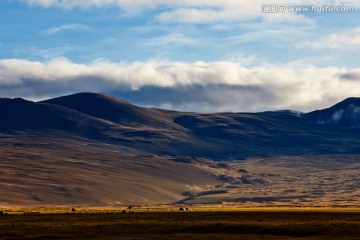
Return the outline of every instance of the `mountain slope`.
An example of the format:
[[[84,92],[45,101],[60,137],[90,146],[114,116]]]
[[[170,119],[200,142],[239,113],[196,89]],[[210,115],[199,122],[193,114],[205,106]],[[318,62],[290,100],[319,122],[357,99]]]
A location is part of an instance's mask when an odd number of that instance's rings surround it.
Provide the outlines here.
[[[338,127],[343,128],[360,128],[360,98],[348,98],[343,101],[338,103],[331,107],[322,110],[318,110],[308,113],[304,115],[307,119],[320,124]]]
[[[77,133],[98,132],[110,128],[112,125],[103,121],[81,113],[74,110],[54,105],[42,103],[37,103],[21,99],[0,99],[0,128],[5,130],[24,129],[56,129],[65,131],[69,131]]]
[[[359,140],[358,141],[359,134],[358,133],[325,126],[310,122],[303,118],[292,115],[274,112],[267,112],[265,113],[240,113],[206,114],[185,114],[175,119],[175,122],[190,130],[193,137],[192,139],[199,139],[203,140],[207,143],[213,144],[213,148],[209,147],[205,149],[199,146],[198,150],[203,150],[202,154],[207,157],[219,159],[240,159],[255,156],[300,155],[339,153],[351,152],[358,148]]]
[[[178,156],[205,157],[215,159],[240,159],[255,156],[314,154],[354,152],[358,151],[358,134],[326,126],[322,126],[299,115],[282,112],[246,113],[222,113],[210,114],[186,113],[138,107],[118,99],[101,94],[91,93],[82,93],[48,100],[43,102],[59,105],[99,118],[105,119],[121,126],[127,126],[127,129],[122,128],[121,133],[111,130],[106,133],[112,141],[119,141],[124,145],[131,148],[141,149],[148,154],[153,154]]]
[[[161,155],[197,157],[202,157],[220,160],[242,159],[254,156],[300,155],[356,153],[360,151],[359,144],[359,131],[342,129],[334,125],[318,124],[311,113],[303,115],[284,112],[238,113],[217,113],[211,114],[187,113],[148,108],[138,107],[118,99],[101,94],[89,93],[81,93],[36,103],[18,99],[11,100],[7,99],[0,100],[0,121],[2,129],[31,129],[47,132],[50,128],[59,131],[70,131],[81,136],[86,136],[94,140],[111,144],[116,144],[126,147],[134,152],[153,155]],[[318,111],[324,116],[331,116],[341,109],[349,109],[356,104],[351,99],[329,109]]]
[[[178,162],[165,157],[147,156],[133,156],[129,150],[121,146],[102,143],[75,136],[70,134],[48,131],[47,133],[27,131],[20,134],[0,134],[0,151],[1,155],[0,166],[1,173],[0,182],[0,209],[4,207],[17,207],[72,206],[95,206],[118,205],[122,206],[167,203],[173,203],[186,198],[183,193],[189,191],[193,185],[205,190],[211,186],[222,184],[216,177],[201,169],[190,164]]]
[[[104,119],[125,126],[130,126],[134,127],[145,126],[160,128],[164,128],[172,124],[171,123],[166,115],[162,114],[162,112],[156,109],[144,108],[132,105],[122,100],[102,94],[94,93],[80,93],[66,96],[65,96],[47,100],[42,102],[61,106],[75,110],[80,112],[100,119]]]

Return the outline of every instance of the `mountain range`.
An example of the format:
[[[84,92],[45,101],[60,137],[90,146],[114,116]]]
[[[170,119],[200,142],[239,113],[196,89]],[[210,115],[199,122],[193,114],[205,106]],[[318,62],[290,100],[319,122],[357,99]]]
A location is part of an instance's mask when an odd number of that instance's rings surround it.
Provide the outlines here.
[[[360,98],[349,98],[327,109],[306,113],[296,113],[289,111],[281,111],[254,113],[220,113],[206,114],[187,112],[178,112],[153,108],[147,108],[136,106],[116,98],[96,93],[81,93],[37,102],[28,101],[21,99],[0,99],[0,127],[3,131],[24,130],[48,131],[50,129],[86,137],[93,140],[118,144],[146,154],[197,157],[204,157],[218,160],[243,159],[252,156],[296,155],[359,153]]]
[[[242,169],[239,163],[247,163],[255,159],[281,159],[285,156],[292,161],[298,157],[305,159],[331,159],[340,156],[352,156],[358,162],[356,157],[360,150],[360,98],[349,98],[329,108],[306,113],[290,111],[273,111],[254,113],[206,113],[182,112],[136,106],[122,100],[102,94],[94,93],[79,93],[38,102],[28,101],[20,98],[10,99],[0,98],[0,145],[1,157],[0,168],[3,174],[0,180],[0,205],[70,205],[144,204],[236,201],[241,198],[234,193],[234,197],[229,197],[229,187],[237,188],[241,185],[267,186],[271,181],[263,174]]]

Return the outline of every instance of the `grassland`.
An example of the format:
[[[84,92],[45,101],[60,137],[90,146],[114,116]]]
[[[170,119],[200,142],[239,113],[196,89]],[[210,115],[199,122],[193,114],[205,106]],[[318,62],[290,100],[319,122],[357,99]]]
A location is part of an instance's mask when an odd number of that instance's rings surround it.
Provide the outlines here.
[[[211,209],[205,209],[186,212],[179,212],[174,209],[162,209],[147,211],[137,209],[132,213],[120,213],[120,209],[112,210],[97,209],[92,211],[78,210],[74,212],[47,212],[43,210],[38,212],[31,211],[27,212],[18,210],[0,217],[0,239],[205,239],[209,240],[214,239],[359,239],[360,233],[360,211],[348,209],[333,210],[319,209],[283,209],[279,208],[273,209],[248,209],[225,211],[208,211]]]

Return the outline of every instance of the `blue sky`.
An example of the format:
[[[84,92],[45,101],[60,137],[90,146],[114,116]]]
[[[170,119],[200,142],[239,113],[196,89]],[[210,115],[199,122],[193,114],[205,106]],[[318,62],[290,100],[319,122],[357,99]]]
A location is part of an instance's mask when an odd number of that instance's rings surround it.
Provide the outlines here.
[[[139,0],[135,1],[125,0],[5,0],[0,2],[0,96],[5,97],[21,97],[37,100],[76,92],[87,91],[108,93],[140,105],[160,107],[182,110],[211,112],[218,111],[257,111],[288,108],[305,111],[327,106],[347,97],[360,95],[360,70],[358,60],[360,56],[360,32],[359,3],[352,1],[318,0],[290,0],[234,1],[206,0],[193,1]],[[291,6],[351,6],[354,10],[349,12],[291,12],[287,9],[282,13],[265,13],[261,11],[264,4],[276,4]]]

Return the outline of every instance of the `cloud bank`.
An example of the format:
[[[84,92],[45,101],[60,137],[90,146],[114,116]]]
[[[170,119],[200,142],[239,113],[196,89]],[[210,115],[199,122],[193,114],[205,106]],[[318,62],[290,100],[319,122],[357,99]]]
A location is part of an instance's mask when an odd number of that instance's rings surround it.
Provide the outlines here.
[[[151,61],[145,62],[124,62],[116,63],[103,60],[99,60],[86,64],[78,64],[65,59],[57,59],[45,63],[16,59],[0,60],[0,97],[22,97],[38,100],[82,91],[102,92],[114,95],[137,104],[181,110],[210,112],[227,111],[254,111],[288,109],[307,111],[328,106],[350,96],[360,96],[360,90],[354,72],[359,72],[359,69],[348,69],[332,67],[321,68],[312,66],[296,67],[289,65],[279,66],[266,64],[250,67],[244,67],[241,63],[228,61],[218,62],[196,62],[192,63]],[[352,77],[351,81],[345,79],[350,73]]]

